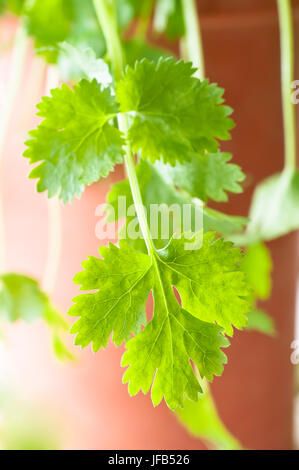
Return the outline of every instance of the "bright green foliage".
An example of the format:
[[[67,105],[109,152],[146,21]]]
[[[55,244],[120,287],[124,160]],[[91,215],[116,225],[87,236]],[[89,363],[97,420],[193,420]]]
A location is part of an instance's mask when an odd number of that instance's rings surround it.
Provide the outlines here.
[[[112,77],[110,73],[109,68],[105,61],[97,58],[94,50],[88,47],[76,47],[66,42],[64,42],[59,45],[59,53],[58,64],[62,78],[67,81],[75,78],[78,80],[84,78],[90,80],[96,79],[98,82],[104,88],[112,83]]]
[[[68,324],[54,307],[51,302],[48,296],[40,290],[38,283],[33,279],[26,276],[12,273],[8,273],[0,276],[0,319],[8,321],[12,323],[21,320],[30,323],[37,320],[43,320],[48,326],[52,334],[53,342],[53,347],[54,353],[59,360],[64,361],[73,359],[72,355],[60,337],[61,333],[69,329]]]
[[[269,251],[265,245],[261,242],[247,247],[245,256],[242,265],[247,277],[247,279],[252,288],[254,293],[258,298],[263,300],[267,299],[270,295],[271,291],[271,283],[272,260]]]
[[[71,2],[63,0],[37,0],[37,1],[25,3],[24,11],[26,28],[30,36],[33,36],[35,43],[35,47],[38,49],[46,48],[49,46],[54,46],[58,43],[65,40],[71,31],[71,24],[73,11]],[[57,57],[57,52],[48,50],[46,53],[47,60],[50,62],[55,62]]]
[[[255,243],[259,240],[271,240],[284,235],[299,228],[299,170],[294,171],[287,169],[281,173],[270,177],[257,186],[254,194],[249,216],[250,220],[247,230],[244,234],[236,235],[233,239],[240,244],[250,244]]]
[[[180,408],[176,411],[179,421],[185,426],[192,436],[199,438],[205,442],[209,448],[215,448],[219,450],[239,450],[242,448],[240,443],[235,439],[222,422],[220,418],[214,402],[208,387],[206,387],[203,394],[200,395],[197,402],[192,401],[186,398],[184,402],[184,407]]]
[[[0,12],[1,12],[6,8],[11,12],[17,15],[19,15],[21,14],[24,7],[25,1],[26,0],[1,0],[0,3]]]
[[[205,231],[214,231],[226,237],[230,237],[232,233],[243,228],[247,225],[248,219],[244,217],[240,216],[236,216],[228,215],[210,208],[204,206],[204,216],[203,223]]]
[[[129,113],[131,125],[128,135],[133,151],[140,152],[144,159],[148,158],[152,161],[161,159],[173,165],[178,161],[182,162],[190,159],[197,151],[204,150],[216,151],[218,146],[216,139],[230,139],[229,131],[233,126],[233,122],[228,117],[233,110],[223,105],[223,90],[206,80],[202,82],[192,76],[195,70],[190,63],[177,62],[172,58],[162,58],[157,64],[144,60],[136,63],[134,68],[127,67],[122,81],[117,84],[117,95],[121,111]]]
[[[176,204],[182,209],[184,204],[189,204],[191,209],[191,231],[195,230],[194,220],[195,210],[203,212],[203,228],[205,232],[214,231],[227,236],[236,231],[241,229],[247,223],[247,218],[227,215],[211,209],[197,205],[188,195],[183,193],[166,181],[164,173],[160,173],[160,165],[153,165],[147,161],[141,160],[136,169],[137,176],[141,192],[143,203],[147,210],[148,220],[150,223],[149,210],[151,204],[166,205],[170,211],[172,204]],[[113,185],[107,197],[107,221],[114,222],[124,217],[127,214],[119,214],[119,209],[118,205],[120,197],[125,197],[127,208],[133,204],[133,200],[128,179]],[[169,219],[170,223],[169,227],[170,239],[175,227],[179,227],[183,231],[182,220],[177,220],[175,211]],[[154,241],[157,248],[163,247],[167,241],[158,239]],[[133,224],[137,214],[133,216],[127,216],[126,231],[131,221]],[[142,246],[145,248],[143,241],[141,244],[138,240],[133,240],[134,246],[139,248]],[[155,229],[160,235],[161,231],[161,227],[155,228],[151,220],[151,230]],[[123,228],[120,236],[124,236]],[[139,232],[138,224],[135,231]]]
[[[209,233],[204,236],[203,245],[199,250],[186,250],[181,240],[174,239],[160,256],[164,262],[164,256],[170,273],[169,282],[176,287],[180,294],[182,302],[182,307],[198,318],[211,323],[215,322],[224,328],[227,334],[232,335],[233,331],[232,325],[239,329],[243,328],[247,323],[245,314],[248,310],[248,302],[242,298],[248,294],[245,276],[240,270],[241,254],[239,248],[232,248],[233,244],[222,239],[214,240],[214,233]]]
[[[113,169],[115,164],[122,162],[122,138],[118,129],[109,123],[118,110],[110,91],[102,88],[95,79],[91,82],[83,80],[72,90],[66,85],[51,91],[52,97],[44,97],[42,101],[38,106],[39,111],[38,115],[45,118],[38,128],[30,133],[32,139],[26,143],[28,147],[24,154],[33,163],[42,162],[31,172],[30,177],[40,179],[37,186],[38,192],[47,191],[50,198],[58,193],[65,203],[82,194],[85,185],[89,185],[103,177],[107,176]]]
[[[124,41],[123,46],[125,53],[126,60],[127,64],[133,67],[136,61],[145,58],[150,61],[157,63],[161,57],[168,57],[172,55],[170,52],[160,47],[155,47],[146,42],[139,39],[132,39]]]
[[[75,304],[69,311],[69,315],[81,317],[72,328],[71,333],[77,333],[76,344],[84,347],[93,341],[93,350],[96,351],[106,346],[113,330],[113,340],[117,346],[130,339],[131,333],[137,334],[140,330],[141,325],[146,323],[145,310],[145,304],[150,291],[150,279],[151,261],[149,257],[136,251],[124,242],[120,241],[120,249],[111,244],[109,248],[101,247],[100,252],[104,259],[91,257],[81,265],[86,269],[81,273],[77,274],[74,281],[80,285],[82,290],[98,290],[94,293],[80,295],[74,299]]]
[[[252,310],[247,314],[248,320],[247,331],[255,330],[268,335],[273,336],[275,333],[275,327],[274,320],[266,313],[262,310],[256,307],[256,303],[257,299],[266,300],[271,295],[272,281],[271,277],[272,265],[272,261],[270,253],[266,246],[261,242],[260,242],[248,247],[244,258],[243,259],[242,267],[246,275],[246,278],[252,290]]]
[[[192,197],[196,197],[205,202],[210,198],[218,202],[229,200],[225,191],[241,194],[242,188],[239,183],[244,180],[245,176],[238,165],[226,163],[232,158],[231,154],[218,152],[214,154],[204,153],[197,155],[188,162],[184,162],[184,164],[178,164],[173,167],[168,164],[164,165],[157,161],[159,171],[163,173],[168,181],[173,184],[178,186],[188,192]]]
[[[3,274],[0,278],[0,316],[11,322],[21,319],[27,322],[31,322],[44,316],[49,305],[47,297],[39,289],[38,283],[34,280],[25,276],[14,274]]]
[[[258,331],[261,333],[271,336],[276,336],[276,330],[274,320],[266,313],[262,310],[258,309],[254,309],[247,315],[248,319],[247,330],[250,331]]]
[[[181,0],[157,0],[156,4],[154,20],[154,27],[157,32],[161,33],[165,33],[169,38],[174,39],[179,38],[183,36],[185,32],[185,27],[183,17]]]
[[[105,347],[112,332],[114,342],[118,345],[129,339],[131,333],[137,335],[127,343],[127,351],[123,358],[123,366],[131,365],[124,375],[124,381],[129,383],[129,393],[136,394],[141,388],[144,393],[148,393],[155,375],[151,393],[153,402],[156,406],[164,396],[167,403],[172,409],[182,404],[184,392],[192,399],[196,399],[200,387],[195,377],[189,359],[196,363],[202,377],[212,380],[213,375],[220,375],[226,358],[219,348],[227,346],[229,342],[220,334],[221,328],[214,323],[220,319],[225,325],[228,332],[232,332],[231,323],[240,328],[246,324],[247,303],[239,296],[247,296],[247,290],[240,267],[241,256],[238,249],[232,249],[232,244],[221,240],[213,241],[213,234],[205,234],[203,246],[200,250],[185,250],[185,243],[191,241],[186,239],[172,239],[167,247],[150,256],[136,251],[124,241],[120,240],[120,249],[113,246],[101,249],[102,260],[91,257],[82,265],[86,270],[76,276],[75,282],[80,283],[83,290],[96,290],[96,292],[79,296],[74,299],[75,304],[70,311],[71,316],[81,316],[71,330],[77,334],[76,343],[83,347],[92,341],[94,350]],[[154,300],[154,312],[151,320],[139,334],[140,326],[146,319],[143,310],[151,290]],[[172,286],[176,286],[182,301],[182,309],[175,296]],[[216,302],[219,298],[218,310],[215,314]]]
[[[64,38],[64,40],[76,47],[83,49],[90,48],[94,50],[97,57],[103,57],[106,52],[106,46],[104,38],[98,22],[92,0],[85,1],[79,0],[69,0],[72,6],[72,17],[70,34]],[[52,45],[56,47],[56,44]]]

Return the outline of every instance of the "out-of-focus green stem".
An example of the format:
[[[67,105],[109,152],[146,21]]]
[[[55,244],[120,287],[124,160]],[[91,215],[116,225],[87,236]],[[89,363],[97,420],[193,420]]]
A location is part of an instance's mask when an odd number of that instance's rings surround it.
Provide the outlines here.
[[[183,50],[185,50],[187,55],[186,60],[190,60],[196,68],[197,70],[194,75],[201,80],[203,80],[205,76],[205,70],[203,49],[201,32],[197,9],[195,0],[181,0],[184,18],[185,26],[185,34],[184,41]]]
[[[2,188],[2,164],[5,142],[10,122],[13,114],[15,102],[20,87],[26,54],[26,34],[23,27],[19,26],[16,32],[12,55],[12,62],[10,71],[9,84],[4,100],[4,104],[0,112],[1,113],[0,124],[0,176],[1,180],[0,187],[0,270],[2,273],[5,269],[5,235],[3,215]]]
[[[285,168],[296,169],[296,132],[295,107],[292,101],[292,83],[294,79],[294,39],[292,13],[291,2],[290,0],[277,0],[280,29],[281,55],[281,80],[282,92],[283,114],[284,128],[285,150]]]

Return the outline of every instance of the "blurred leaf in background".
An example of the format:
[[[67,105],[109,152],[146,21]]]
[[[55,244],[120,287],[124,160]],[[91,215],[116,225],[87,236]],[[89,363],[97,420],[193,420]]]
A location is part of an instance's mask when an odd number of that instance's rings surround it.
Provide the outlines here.
[[[203,394],[199,396],[197,403],[188,399],[185,400],[183,409],[178,409],[176,413],[179,420],[189,432],[192,435],[202,440],[210,449],[229,450],[238,450],[243,449],[241,445],[227,429],[220,419],[219,415],[207,384]]]
[[[21,320],[30,323],[39,319],[44,321],[48,326],[53,337],[53,350],[58,359],[63,360],[74,358],[61,338],[61,334],[69,329],[68,324],[52,304],[49,298],[45,293],[41,291],[38,284],[35,280],[23,275],[9,273],[0,276],[0,321],[7,321],[11,323]]]

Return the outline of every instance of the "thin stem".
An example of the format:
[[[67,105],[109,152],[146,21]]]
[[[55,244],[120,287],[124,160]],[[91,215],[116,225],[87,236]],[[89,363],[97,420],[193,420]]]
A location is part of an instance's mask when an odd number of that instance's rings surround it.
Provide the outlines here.
[[[197,70],[195,76],[201,80],[203,80],[205,75],[204,57],[200,25],[198,18],[198,14],[195,0],[181,0],[186,31],[184,41],[184,50],[188,51],[186,59],[191,61]]]
[[[147,31],[148,31],[149,22],[150,22],[154,4],[154,0],[143,0],[141,5],[140,7],[140,11],[137,25],[135,33],[135,37],[136,37],[142,40],[146,40]]]
[[[124,68],[124,57],[118,33],[118,28],[116,10],[116,5],[115,0],[93,0],[94,5],[99,22],[105,38],[109,56],[114,70],[115,80],[120,80],[122,72]]]
[[[0,166],[2,166],[4,147],[11,118],[13,114],[15,101],[20,87],[26,54],[26,33],[22,26],[19,26],[16,32],[12,55],[12,63],[10,71],[9,85],[3,108],[1,110],[0,133]],[[2,196],[0,193],[0,271],[5,271],[5,236],[2,203]],[[0,191],[2,194],[2,171],[1,174],[1,187]]]
[[[153,254],[155,250],[150,231],[147,220],[145,211],[142,200],[139,184],[137,177],[135,168],[135,164],[129,144],[127,144],[125,148],[125,152],[124,160],[126,171],[130,184],[130,186],[136,211],[140,225],[141,231],[146,244],[147,248],[149,254]],[[126,136],[128,131],[128,123],[127,116],[123,114],[118,114],[118,120],[119,128]]]
[[[125,62],[117,26],[116,15],[115,0],[94,0],[94,4],[96,9],[99,21],[107,43],[108,50],[114,71],[116,80],[121,77]],[[153,254],[155,250],[147,220],[135,168],[135,164],[132,152],[129,144],[126,143],[124,161],[137,214],[142,234],[146,244],[147,248],[149,254]],[[128,119],[125,114],[118,114],[118,123],[120,131],[126,136],[129,128]]]
[[[277,0],[279,16],[281,51],[281,83],[282,91],[283,113],[284,128],[285,150],[285,168],[296,169],[296,134],[295,107],[291,99],[292,89],[292,83],[294,79],[294,42],[293,25],[291,4],[291,0]]]
[[[47,257],[43,279],[43,288],[49,295],[54,291],[59,266],[61,250],[61,238],[62,234],[61,213],[60,205],[58,199],[48,200],[48,246]],[[53,66],[49,66],[47,70],[46,87],[46,93],[50,95],[50,90],[57,87],[59,84],[59,77],[57,68]]]

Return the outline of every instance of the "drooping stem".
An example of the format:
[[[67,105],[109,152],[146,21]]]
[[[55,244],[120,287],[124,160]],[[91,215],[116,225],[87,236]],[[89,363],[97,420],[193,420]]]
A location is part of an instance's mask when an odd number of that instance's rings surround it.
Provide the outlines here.
[[[19,26],[16,32],[12,55],[12,62],[10,72],[8,89],[4,100],[4,104],[1,111],[0,130],[0,176],[1,180],[0,189],[0,270],[2,273],[5,269],[5,234],[3,217],[2,200],[1,194],[2,192],[2,171],[1,171],[3,156],[5,142],[11,118],[13,114],[15,101],[20,87],[26,54],[26,34],[23,27]]]
[[[285,152],[285,168],[296,169],[296,135],[295,106],[291,99],[292,89],[292,85],[294,78],[294,39],[291,0],[277,0],[279,16],[280,33],[281,53],[281,78],[282,96],[283,112],[284,130]]]
[[[54,291],[59,266],[61,250],[62,225],[61,222],[61,213],[59,200],[57,198],[53,199],[48,199],[48,242],[47,259],[46,261],[43,279],[43,288],[46,293],[50,294]],[[51,89],[57,88],[59,84],[59,78],[58,69],[53,66],[48,66],[45,86],[47,94],[50,94]]]
[[[99,21],[105,37],[116,80],[120,79],[124,67],[125,61],[117,26],[115,0],[94,0],[94,3]],[[142,200],[140,189],[136,173],[134,158],[129,144],[126,143],[124,161],[136,211],[143,237],[149,254],[153,254],[155,250]],[[125,114],[118,114],[118,123],[120,131],[126,136],[129,128],[128,119]]]
[[[200,24],[198,18],[197,9],[195,0],[181,0],[185,25],[185,32],[184,44],[182,49],[186,51],[187,57],[184,59],[191,61],[198,71],[193,75],[202,80],[203,80],[205,76],[205,70],[203,49],[201,32],[200,28]]]

